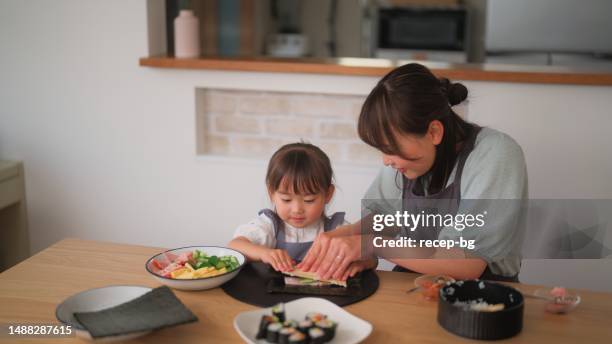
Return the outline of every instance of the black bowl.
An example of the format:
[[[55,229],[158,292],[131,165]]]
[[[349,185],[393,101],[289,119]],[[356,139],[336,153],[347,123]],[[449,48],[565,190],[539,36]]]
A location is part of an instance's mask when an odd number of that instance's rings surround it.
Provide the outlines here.
[[[517,334],[522,330],[524,303],[523,295],[516,289],[497,283],[478,280],[451,282],[440,289],[440,298],[438,304],[438,323],[444,328],[450,332],[463,337],[474,339],[492,340],[508,338]],[[455,304],[469,301],[483,301],[491,305],[496,304],[504,304],[504,309],[496,311],[484,311],[474,310],[466,305]]]

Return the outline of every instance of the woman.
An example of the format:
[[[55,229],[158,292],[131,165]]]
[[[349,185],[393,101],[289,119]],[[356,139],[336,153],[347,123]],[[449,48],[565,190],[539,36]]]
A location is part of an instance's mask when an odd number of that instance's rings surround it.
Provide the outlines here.
[[[461,84],[435,77],[430,70],[419,64],[407,64],[393,70],[381,79],[365,100],[359,119],[358,130],[360,138],[366,143],[382,152],[383,166],[364,196],[367,215],[355,224],[343,226],[334,231],[320,234],[299,267],[307,271],[315,271],[323,278],[349,278],[361,269],[358,262],[364,252],[381,256],[397,264],[396,270],[433,274],[444,274],[462,279],[481,278],[503,280],[516,280],[520,267],[520,250],[522,235],[518,231],[522,217],[519,204],[483,200],[523,200],[527,198],[527,172],[523,154],[519,145],[507,135],[489,128],[481,128],[462,119],[451,108],[467,98],[467,89]],[[422,259],[418,248],[404,248],[401,252],[413,252],[402,256],[373,246],[371,238],[361,228],[371,229],[373,214],[392,213],[398,209],[397,202],[404,211],[420,209],[420,202],[426,202],[451,214],[464,213],[490,207],[506,209],[492,217],[482,230],[458,231],[437,229],[433,235],[438,238],[456,239],[460,236],[474,241],[475,249],[469,251],[459,248],[445,249],[443,258]]]

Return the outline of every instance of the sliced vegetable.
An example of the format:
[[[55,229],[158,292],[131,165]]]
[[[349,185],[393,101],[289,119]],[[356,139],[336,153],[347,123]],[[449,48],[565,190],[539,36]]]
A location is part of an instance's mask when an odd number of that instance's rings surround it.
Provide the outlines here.
[[[214,255],[209,258],[209,263],[214,266],[215,265],[217,264],[219,260],[217,256]]]

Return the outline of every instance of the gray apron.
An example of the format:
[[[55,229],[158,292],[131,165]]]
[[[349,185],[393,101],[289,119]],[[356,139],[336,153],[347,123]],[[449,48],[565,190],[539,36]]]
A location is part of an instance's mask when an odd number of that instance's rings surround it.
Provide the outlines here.
[[[276,248],[286,250],[291,257],[297,262],[301,261],[303,259],[310,248],[313,242],[303,242],[295,243],[286,241],[286,237],[284,229],[285,225],[284,221],[271,209],[264,209],[259,212],[259,215],[264,214],[272,220],[274,228],[276,243]],[[344,223],[345,212],[336,212],[329,218],[325,216],[323,217],[324,225],[324,231],[326,232],[334,229]]]
[[[411,180],[402,175],[404,187],[402,191],[402,200],[403,210],[408,212],[417,214],[422,212],[428,213],[447,214],[456,215],[461,198],[461,178],[465,163],[470,153],[474,149],[476,138],[481,128],[476,126],[472,133],[465,142],[457,158],[457,166],[453,182],[445,188],[435,194],[425,195],[424,188],[420,179]],[[410,233],[404,232],[401,234],[417,240],[424,239],[437,239],[442,228],[428,228],[425,230],[418,230]],[[493,274],[487,265],[487,267],[479,279],[518,282],[518,276],[506,276]],[[398,265],[396,265],[392,271],[413,272]]]

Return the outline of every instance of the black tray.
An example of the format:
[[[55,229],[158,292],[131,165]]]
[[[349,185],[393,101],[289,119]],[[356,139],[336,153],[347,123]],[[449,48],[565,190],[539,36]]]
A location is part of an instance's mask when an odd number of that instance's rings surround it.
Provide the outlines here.
[[[249,304],[261,307],[269,307],[281,302],[289,302],[307,296],[314,296],[326,299],[340,306],[346,306],[360,301],[370,296],[379,288],[379,278],[373,270],[367,270],[361,273],[354,279],[348,280],[348,287],[341,290],[334,287],[323,287],[328,289],[318,293],[313,287],[308,287],[301,292],[295,288],[285,287],[282,281],[283,275],[273,270],[266,264],[259,262],[253,262],[244,266],[237,276],[222,286],[225,293],[238,300]],[[337,293],[334,295],[324,295],[324,294]]]

